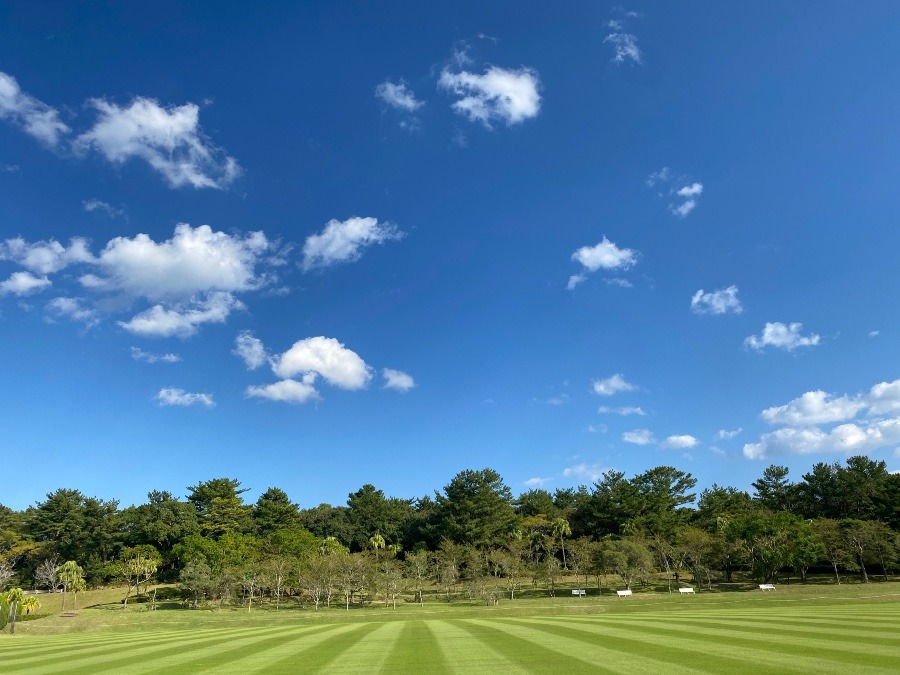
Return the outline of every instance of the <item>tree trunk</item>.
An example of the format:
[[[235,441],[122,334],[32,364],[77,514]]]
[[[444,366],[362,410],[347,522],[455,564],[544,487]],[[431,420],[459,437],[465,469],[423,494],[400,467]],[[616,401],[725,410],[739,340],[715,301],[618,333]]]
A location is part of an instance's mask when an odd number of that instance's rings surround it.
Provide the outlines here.
[[[858,554],[858,563],[859,561],[861,579],[863,583],[869,583],[869,581],[862,554]]]

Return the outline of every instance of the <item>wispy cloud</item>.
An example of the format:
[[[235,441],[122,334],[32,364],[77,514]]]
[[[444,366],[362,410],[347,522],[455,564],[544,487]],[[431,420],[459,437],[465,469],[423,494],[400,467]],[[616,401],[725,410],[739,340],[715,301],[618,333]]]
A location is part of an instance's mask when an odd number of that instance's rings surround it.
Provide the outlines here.
[[[180,355],[172,353],[167,353],[159,354],[147,352],[137,347],[133,346],[130,349],[131,357],[135,360],[150,363],[155,363],[159,362],[166,363],[174,363],[182,361],[182,357]]]
[[[334,219],[328,222],[320,233],[308,236],[304,244],[302,265],[304,271],[329,267],[337,264],[356,261],[362,256],[362,251],[367,247],[402,238],[403,234],[396,226],[388,222],[380,222],[374,217],[353,217],[343,221]]]
[[[800,347],[815,346],[820,344],[820,336],[816,334],[810,334],[805,336],[801,334],[802,324],[797,322],[788,324],[777,322],[767,322],[759,336],[754,335],[747,337],[744,341],[745,347],[758,351],[762,351],[769,346],[787,351],[792,351]]]
[[[710,292],[699,289],[691,298],[691,311],[698,314],[708,314],[719,315],[731,313],[736,314],[742,313],[743,307],[738,297],[738,288],[733,285],[726,288]]]
[[[59,111],[23,91],[14,77],[4,72],[0,72],[0,119],[4,119],[19,127],[26,133],[35,138],[48,147],[57,147],[61,142],[62,138],[70,132],[70,128],[60,120]]]
[[[155,397],[161,407],[173,406],[188,407],[200,405],[209,408],[215,407],[215,403],[212,394],[206,393],[191,393],[179,388],[162,388]]]
[[[611,396],[617,393],[635,391],[638,387],[626,381],[622,375],[617,373],[607,378],[593,381],[593,389],[596,394],[603,396]]]

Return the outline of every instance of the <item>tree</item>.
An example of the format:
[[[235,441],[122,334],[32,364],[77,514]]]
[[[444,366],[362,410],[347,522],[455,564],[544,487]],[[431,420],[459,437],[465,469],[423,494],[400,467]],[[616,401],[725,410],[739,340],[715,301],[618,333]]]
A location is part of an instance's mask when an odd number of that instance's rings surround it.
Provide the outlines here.
[[[385,539],[378,532],[368,539],[369,548],[374,552],[375,558],[377,564],[378,558],[378,552],[385,548]]]
[[[25,611],[26,615],[30,615],[34,611],[40,608],[41,605],[37,597],[33,595],[29,595],[20,603],[20,608]]]
[[[289,499],[288,495],[282,490],[276,487],[269,487],[258,499],[252,510],[252,518],[256,525],[256,530],[263,537],[280,530],[290,530],[299,526],[299,507]]]
[[[510,489],[504,484],[500,474],[490,468],[478,471],[466,470],[456,475],[444,489],[444,494],[436,493],[437,511],[437,531],[441,536],[454,542],[484,548],[501,545],[508,540],[515,526],[516,518],[512,505],[512,495]]]
[[[620,540],[608,542],[605,553],[606,563],[621,578],[627,589],[631,589],[632,584],[636,578],[643,578],[652,574],[654,569],[653,558],[651,553],[644,543],[634,538],[625,538]]]
[[[181,588],[187,592],[192,602],[192,607],[196,609],[200,600],[206,596],[214,587],[212,575],[212,571],[207,563],[201,559],[193,559],[188,562],[182,570],[179,577]]]
[[[79,592],[86,590],[87,586],[85,579],[80,577],[75,577],[71,583],[69,589],[73,596],[73,610],[77,610],[77,596]]]
[[[65,609],[66,592],[75,584],[77,584],[79,579],[83,579],[84,575],[84,571],[82,567],[78,565],[75,561],[69,560],[62,565],[58,571],[58,577],[63,589],[63,596],[61,606],[61,611]]]
[[[414,582],[416,595],[420,604],[424,603],[422,591],[424,583],[429,577],[431,567],[429,559],[429,553],[425,550],[419,550],[406,555],[406,562],[409,575]]]
[[[34,576],[36,586],[46,588],[51,592],[56,592],[60,586],[60,582],[58,574],[60,566],[55,556],[44,560],[36,567]]]
[[[11,634],[15,632],[16,622],[21,603],[23,602],[25,598],[24,591],[20,588],[13,588],[5,593],[8,608],[8,612],[10,629]]]
[[[568,570],[566,559],[566,553],[564,537],[573,533],[568,522],[565,518],[559,517],[551,521],[550,528],[553,536],[559,538],[562,553],[563,565],[563,569]]]
[[[116,575],[126,582],[127,586],[126,595],[122,603],[126,607],[132,586],[136,589],[136,593],[140,596],[140,586],[149,582],[157,570],[161,561],[158,553],[152,546],[146,545],[123,550],[121,557],[115,566]]]
[[[783,466],[771,465],[764,470],[763,476],[752,484],[756,492],[754,498],[761,506],[773,512],[782,511],[792,511],[794,507],[796,488],[788,479],[789,469]]]
[[[839,521],[831,519],[816,519],[811,522],[811,526],[817,538],[823,547],[823,554],[832,566],[836,583],[841,584],[840,569],[855,565],[852,553],[849,549],[842,532]]]
[[[365,484],[357,491],[348,495],[347,519],[350,527],[350,537],[349,544],[352,551],[366,550],[371,533],[379,533],[386,541],[394,543],[400,542],[407,523],[413,518],[414,512],[411,501],[395,498],[386,498],[383,492],[370,484]]]

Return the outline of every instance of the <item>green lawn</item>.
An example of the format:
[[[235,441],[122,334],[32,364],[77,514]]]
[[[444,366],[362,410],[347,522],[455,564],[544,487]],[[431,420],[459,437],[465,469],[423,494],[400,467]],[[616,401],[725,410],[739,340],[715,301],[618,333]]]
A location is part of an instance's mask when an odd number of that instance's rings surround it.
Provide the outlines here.
[[[593,672],[644,673],[750,672],[755,673],[883,673],[900,671],[900,584],[880,584],[867,587],[795,587],[773,592],[706,594],[684,597],[656,594],[626,598],[564,598],[507,602],[495,607],[433,605],[318,612],[142,610],[85,609],[75,619],[55,617],[22,623],[15,636],[0,635],[0,672],[7,673],[253,673],[257,672],[398,673],[572,673]]]

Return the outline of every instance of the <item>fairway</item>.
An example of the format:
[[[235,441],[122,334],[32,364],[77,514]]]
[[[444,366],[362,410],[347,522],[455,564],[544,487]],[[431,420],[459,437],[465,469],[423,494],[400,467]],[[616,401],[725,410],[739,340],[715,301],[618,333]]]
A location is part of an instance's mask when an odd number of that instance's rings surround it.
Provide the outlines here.
[[[689,607],[575,615],[549,616],[522,614],[454,617],[454,612],[423,613],[405,618],[338,622],[334,615],[322,617],[322,622],[242,626],[232,620],[225,626],[187,630],[155,629],[145,624],[141,630],[103,631],[46,636],[28,635],[0,641],[0,661],[4,673],[254,673],[258,672],[397,673],[538,673],[561,672],[671,673],[730,672],[778,673],[886,673],[900,670],[900,603],[842,604],[833,601],[826,604],[774,603],[769,607]]]

